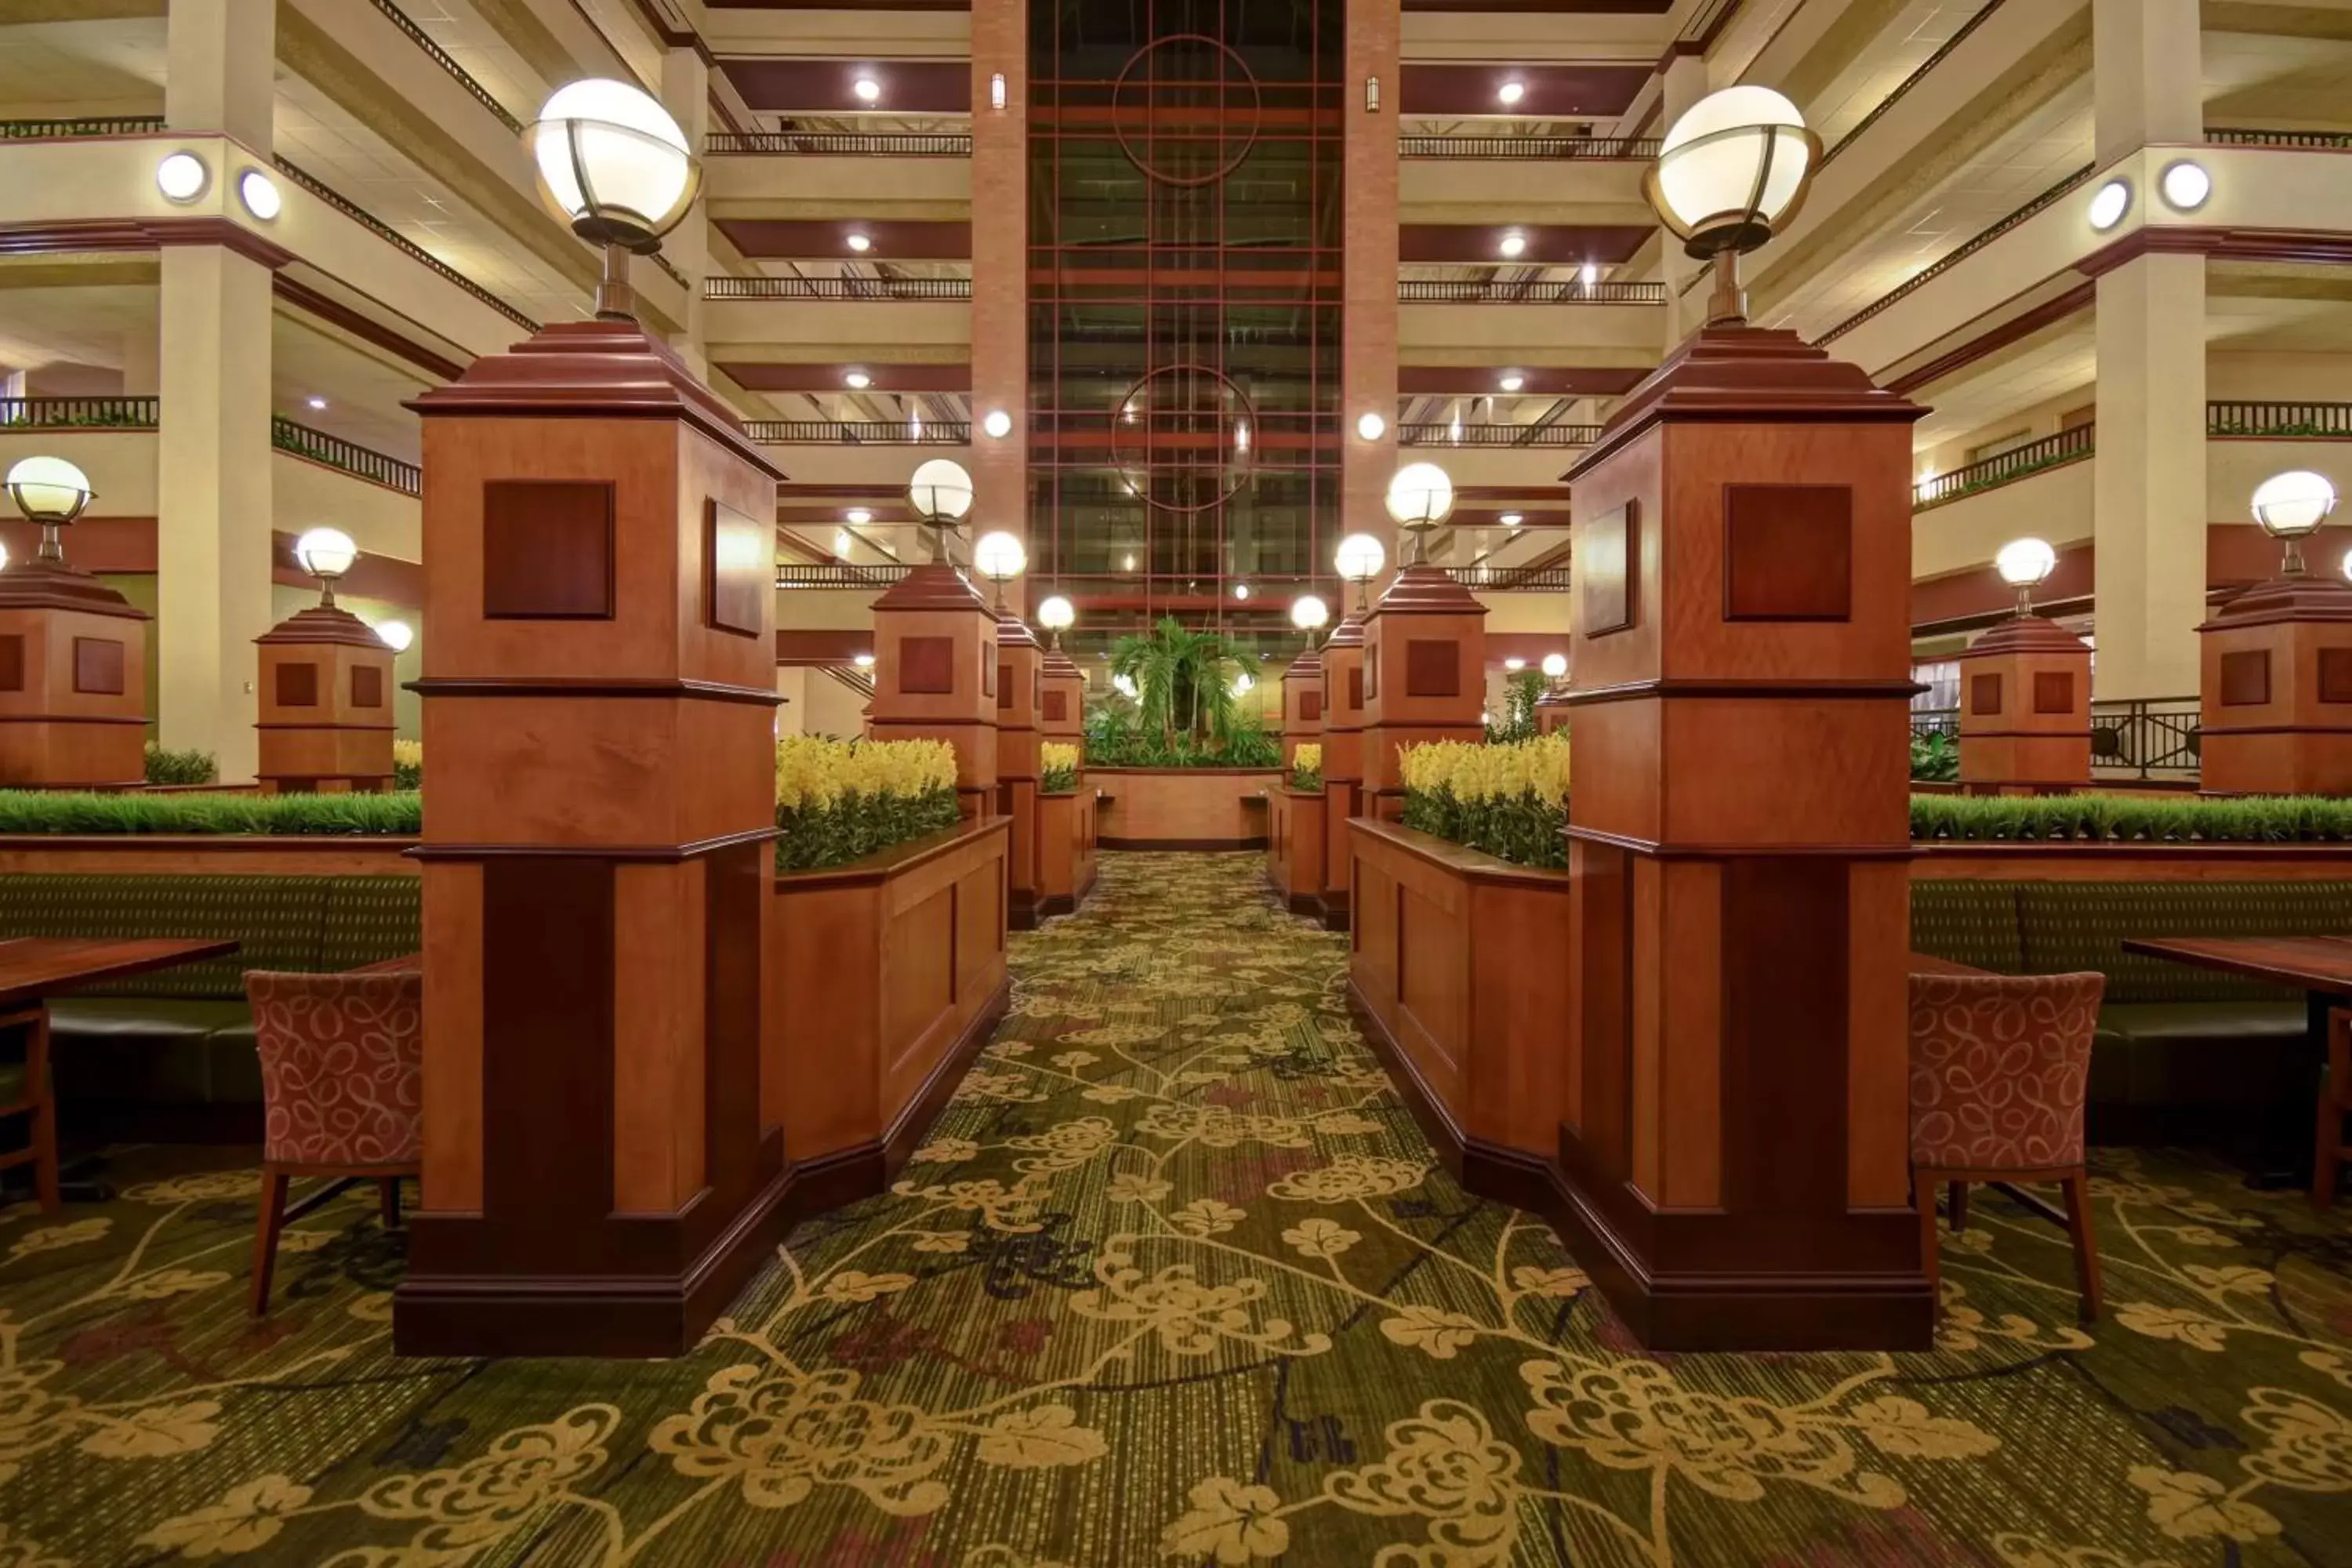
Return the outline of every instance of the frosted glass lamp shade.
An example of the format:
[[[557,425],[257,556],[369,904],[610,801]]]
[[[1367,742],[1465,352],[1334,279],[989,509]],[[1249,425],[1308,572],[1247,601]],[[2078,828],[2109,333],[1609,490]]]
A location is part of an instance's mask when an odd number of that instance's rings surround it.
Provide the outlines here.
[[[413,645],[414,631],[405,622],[394,619],[375,623],[373,628],[378,637],[396,653],[404,652]]]
[[[2336,505],[2336,494],[2331,483],[2322,475],[2307,470],[2290,470],[2267,479],[2254,492],[2251,505],[2255,521],[2273,538],[2298,539],[2315,531],[2323,524]]]
[[[336,529],[320,527],[307,531],[295,542],[294,553],[303,570],[311,575],[324,579],[337,578],[348,572],[359,553],[355,544],[349,535]]]
[[[1369,582],[1379,574],[1385,562],[1385,552],[1378,538],[1367,533],[1354,533],[1344,538],[1338,548],[1335,563],[1339,575],[1346,580],[1360,584]]]
[[[1306,595],[1294,601],[1291,610],[1291,619],[1295,628],[1310,633],[1328,623],[1329,608],[1318,595]]]
[[[634,86],[607,79],[591,79],[568,84],[551,97],[525,134],[545,199],[584,238],[649,253],[691,206],[698,184],[698,170],[682,130],[655,99]]]
[[[1443,522],[1453,509],[1454,494],[1449,476],[1437,465],[1424,462],[1410,464],[1399,470],[1391,481],[1385,500],[1390,517],[1405,528],[1433,528]]]
[[[84,510],[93,495],[85,473],[67,459],[47,456],[23,458],[9,469],[5,483],[12,502],[28,521],[53,526],[71,523]]]
[[[1664,140],[1659,158],[1645,177],[1644,192],[1655,211],[1694,258],[1707,258],[1724,251],[1745,252],[1758,248],[1784,228],[1798,212],[1822,159],[1822,145],[1788,98],[1768,88],[1742,84],[1703,98],[1675,122]]]
[[[1565,676],[1568,670],[1568,660],[1565,655],[1556,652],[1545,656],[1540,666],[1543,674],[1555,681]]]
[[[1050,631],[1056,632],[1066,630],[1074,625],[1076,616],[1074,605],[1066,596],[1056,595],[1047,598],[1037,606],[1035,614],[1039,624]]]
[[[934,525],[953,525],[970,512],[974,500],[973,483],[967,470],[950,458],[930,458],[917,468],[908,489],[910,502],[919,515]]]
[[[2054,548],[2041,539],[2029,537],[2012,541],[1996,554],[1995,568],[2003,582],[2011,588],[2027,588],[2037,585],[2049,577],[2057,563]]]
[[[1008,532],[998,531],[982,535],[973,547],[973,565],[982,576],[1001,584],[1018,576],[1025,568],[1025,550],[1018,538]]]

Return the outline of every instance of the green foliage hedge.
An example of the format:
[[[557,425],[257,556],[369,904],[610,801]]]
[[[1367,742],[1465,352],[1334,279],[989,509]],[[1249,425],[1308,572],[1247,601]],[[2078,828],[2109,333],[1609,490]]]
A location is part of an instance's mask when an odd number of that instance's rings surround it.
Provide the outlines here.
[[[2037,841],[2149,843],[2209,843],[2352,842],[2352,799],[2313,796],[2261,796],[2213,799],[2192,796],[2123,796],[2082,794],[2041,797],[1914,795],[1910,809],[1912,834],[1916,840],[1976,842]]]
[[[168,750],[150,741],[146,745],[144,758],[144,778],[149,784],[203,784],[217,782],[217,763],[213,754],[200,750]]]
[[[1955,737],[1939,731],[1924,735],[1913,734],[1910,743],[1910,777],[1918,782],[1948,783],[1958,780],[1958,745]]]
[[[276,795],[96,793],[14,790],[0,792],[0,834],[109,835],[416,836],[422,828],[421,795],[416,793]]]
[[[799,809],[778,809],[776,821],[783,835],[776,843],[775,861],[779,871],[819,869],[845,864],[913,839],[954,827],[961,818],[956,791],[942,786],[917,795],[847,793],[830,805]]]
[[[1519,797],[1468,802],[1458,799],[1450,789],[1407,791],[1402,824],[1516,864],[1560,869],[1567,866],[1567,847],[1563,834],[1568,816],[1564,805],[1544,800],[1531,793]]]
[[[1290,776],[1290,787],[1297,791],[1307,793],[1318,793],[1324,790],[1324,782],[1319,770],[1294,767]]]
[[[1076,785],[1077,770],[1074,767],[1048,767],[1042,768],[1039,786],[1042,794],[1061,795],[1074,793]]]

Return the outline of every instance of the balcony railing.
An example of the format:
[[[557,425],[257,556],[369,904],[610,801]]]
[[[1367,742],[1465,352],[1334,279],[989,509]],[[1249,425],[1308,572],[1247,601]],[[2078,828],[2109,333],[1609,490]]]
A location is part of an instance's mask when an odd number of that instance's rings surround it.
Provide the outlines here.
[[[78,139],[158,132],[164,129],[165,121],[161,116],[110,116],[46,119],[18,119],[0,120],[0,141]]]
[[[2094,455],[2095,425],[2086,423],[1915,484],[1914,511],[1920,511],[2021,479],[2036,473],[2086,458]]]
[[[743,428],[753,442],[771,445],[970,445],[971,426],[966,421],[747,421]]]
[[[878,134],[789,132],[785,132],[720,133],[706,136],[704,149],[708,156],[777,155],[919,157],[970,157],[973,140],[969,134]]]
[[[2265,401],[2216,401],[2208,403],[2208,436],[2216,438],[2307,438],[2352,440],[2352,404]]]
[[[364,227],[413,259],[531,332],[537,332],[540,323],[432,255],[385,223],[280,155],[272,161],[291,181],[337,211]]]
[[[390,0],[373,0],[377,9],[464,89],[516,135],[522,133],[523,126],[486,88]]]
[[[1939,737],[1957,741],[1959,728],[1959,710],[1956,708],[1926,709],[1913,708],[1910,713],[1911,734],[1915,740],[1926,740]]]
[[[153,396],[0,397],[0,428],[58,430],[73,429],[154,429],[158,425],[159,399]]]
[[[1523,425],[1504,423],[1410,423],[1398,426],[1399,444],[1405,447],[1443,446],[1471,447],[1570,447],[1589,446],[1599,437],[1600,426],[1588,424]]]
[[[1400,303],[1539,304],[1663,304],[1666,297],[1664,284],[1654,282],[1601,281],[1587,284],[1580,280],[1549,283],[1503,282],[1471,279],[1400,280],[1397,294]]]
[[[278,416],[271,422],[272,445],[277,448],[371,482],[414,497],[421,493],[421,468]]]
[[[2094,166],[2084,165],[1865,307],[1822,333],[1815,342],[1823,345],[1861,325],[2058,201],[2091,176]]]
[[[1474,590],[1564,593],[1571,588],[1571,568],[1563,565],[1538,567],[1507,567],[1476,566],[1447,568],[1447,574],[1464,587]]]
[[[836,563],[789,563],[778,566],[776,584],[779,589],[870,589],[886,587],[903,580],[913,568],[903,563],[855,564]],[[1447,574],[1466,588],[1482,591],[1567,592],[1570,586],[1571,568],[1563,566],[1519,567],[1480,566],[1447,568]]]
[[[2095,779],[2178,780],[2196,778],[2200,771],[2201,731],[2200,699],[2193,696],[2158,699],[2095,701],[2091,702],[2092,764]]]
[[[961,301],[971,299],[971,280],[968,278],[788,278],[714,276],[705,279],[704,297],[710,300],[777,300],[848,301]]]
[[[2225,145],[2248,145],[2311,150],[2352,150],[2352,132],[2273,130],[2259,128],[2208,128],[2203,133],[2206,142]]]
[[[1400,156],[1406,159],[1580,161],[1647,161],[1657,157],[1661,143],[1656,138],[1590,138],[1538,136],[1507,137],[1436,135],[1401,137]]]
[[[1986,0],[1985,4],[1857,122],[1823,155],[1822,163],[1824,167],[1857,141],[1876,121],[1918,85],[2000,6],[2006,0]]]
[[[903,580],[913,568],[904,564],[792,563],[777,567],[776,587],[780,590],[795,589],[865,589],[887,587]]]

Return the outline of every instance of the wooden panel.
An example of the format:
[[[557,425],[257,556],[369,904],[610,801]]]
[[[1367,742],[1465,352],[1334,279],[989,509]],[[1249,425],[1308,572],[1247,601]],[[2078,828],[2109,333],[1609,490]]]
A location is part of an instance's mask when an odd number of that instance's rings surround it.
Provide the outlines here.
[[[694,863],[622,863],[615,866],[614,901],[614,996],[613,1208],[617,1213],[653,1216],[674,1213],[704,1184],[706,1121],[701,1048],[705,1027],[698,976],[705,945],[702,868]]]
[[[0,634],[0,691],[20,691],[25,689],[26,672],[25,637],[20,633]]]
[[[1638,553],[1636,503],[1631,501],[1580,523],[1575,531],[1576,584],[1579,593],[1578,626],[1584,636],[1596,637],[1630,628],[1636,616],[1636,588],[1631,567]]]
[[[80,693],[120,696],[125,692],[125,644],[119,639],[77,636],[73,640],[74,691]]]
[[[2042,670],[2033,673],[2033,711],[2038,714],[2067,714],[2074,709],[2074,673],[2068,670]]]
[[[356,709],[381,709],[384,704],[384,671],[377,664],[362,663],[352,667],[352,706]]]
[[[939,1027],[955,1001],[955,889],[950,885],[939,888],[913,907],[888,914],[883,934],[883,973],[882,1059],[887,1102],[893,1105],[903,1084],[920,1077],[945,1039]]]
[[[710,628],[751,637],[761,635],[764,605],[773,595],[772,528],[711,498],[705,502],[703,533],[705,620]]]
[[[1311,689],[1300,694],[1300,717],[1303,721],[1311,723],[1320,721],[1324,707],[1320,690]]]
[[[1971,676],[1969,683],[1969,708],[1972,716],[1996,716],[2001,711],[2003,698],[2003,676],[1998,672],[1986,672]]]
[[[980,658],[983,697],[997,696],[1000,667],[997,661],[995,642],[992,639],[982,642]]]
[[[279,663],[275,671],[274,696],[277,705],[283,707],[316,707],[319,702],[319,669],[317,665],[307,660]]]
[[[482,943],[480,940],[484,867],[477,863],[436,862],[422,886],[424,959],[427,972],[435,977],[425,995],[422,1085],[423,1205],[426,1210],[458,1214],[478,1213],[483,1204],[484,1154],[482,1141],[484,1113]]]
[[[704,1179],[723,1199],[749,1194],[757,1184],[763,1127],[760,1097],[763,1030],[762,984],[764,922],[769,914],[772,850],[767,843],[753,843],[719,851],[704,858],[703,1095]]]
[[[996,708],[1001,711],[1012,710],[1014,705],[1015,691],[1011,664],[1000,662],[995,667]]]
[[[1043,721],[1051,723],[1066,722],[1068,716],[1067,700],[1068,693],[1058,686],[1043,690],[1040,701]]]
[[[954,692],[955,639],[942,637],[904,637],[898,642],[899,690],[903,694],[947,694]]]
[[[1843,485],[1772,485],[1732,484],[1725,487],[1724,618],[1727,621],[1845,621],[1851,617],[1853,573],[1853,490]]]
[[[2317,700],[2326,703],[2352,702],[2352,647],[2323,647],[2318,650],[2317,679]],[[5,650],[0,650],[0,689],[5,689]]]
[[[614,864],[594,858],[535,857],[491,861],[482,868],[483,1199],[485,1216],[549,1226],[551,1246],[595,1244],[612,1205],[614,1023]]]
[[[1363,707],[1366,697],[1365,677],[1363,668],[1360,665],[1348,669],[1348,700],[1350,710],[1359,710]]]
[[[1454,638],[1409,638],[1406,644],[1406,696],[1412,698],[1453,698],[1461,694],[1461,647]]]
[[[604,481],[494,479],[485,481],[481,529],[483,616],[485,619],[609,619],[614,615],[614,485]]]
[[[2219,662],[2220,701],[2222,706],[2260,706],[2271,701],[2270,650],[2264,649],[2246,649],[2221,653]]]
[[[1734,1211],[1773,1210],[1826,1215],[1843,1211],[1848,1188],[1849,865],[1831,858],[1744,857],[1725,862],[1722,872],[1724,1202]]]

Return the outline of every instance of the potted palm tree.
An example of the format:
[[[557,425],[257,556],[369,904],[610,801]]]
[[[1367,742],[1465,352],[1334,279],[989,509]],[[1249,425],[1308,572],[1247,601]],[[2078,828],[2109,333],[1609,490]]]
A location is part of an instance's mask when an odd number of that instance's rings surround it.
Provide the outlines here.
[[[1102,844],[1105,847],[1237,848],[1263,847],[1266,834],[1265,787],[1279,779],[1280,744],[1244,696],[1263,675],[1260,659],[1219,631],[1190,628],[1170,616],[1148,633],[1124,636],[1110,652],[1113,692],[1095,704],[1088,724],[1087,768],[1104,776]]]

